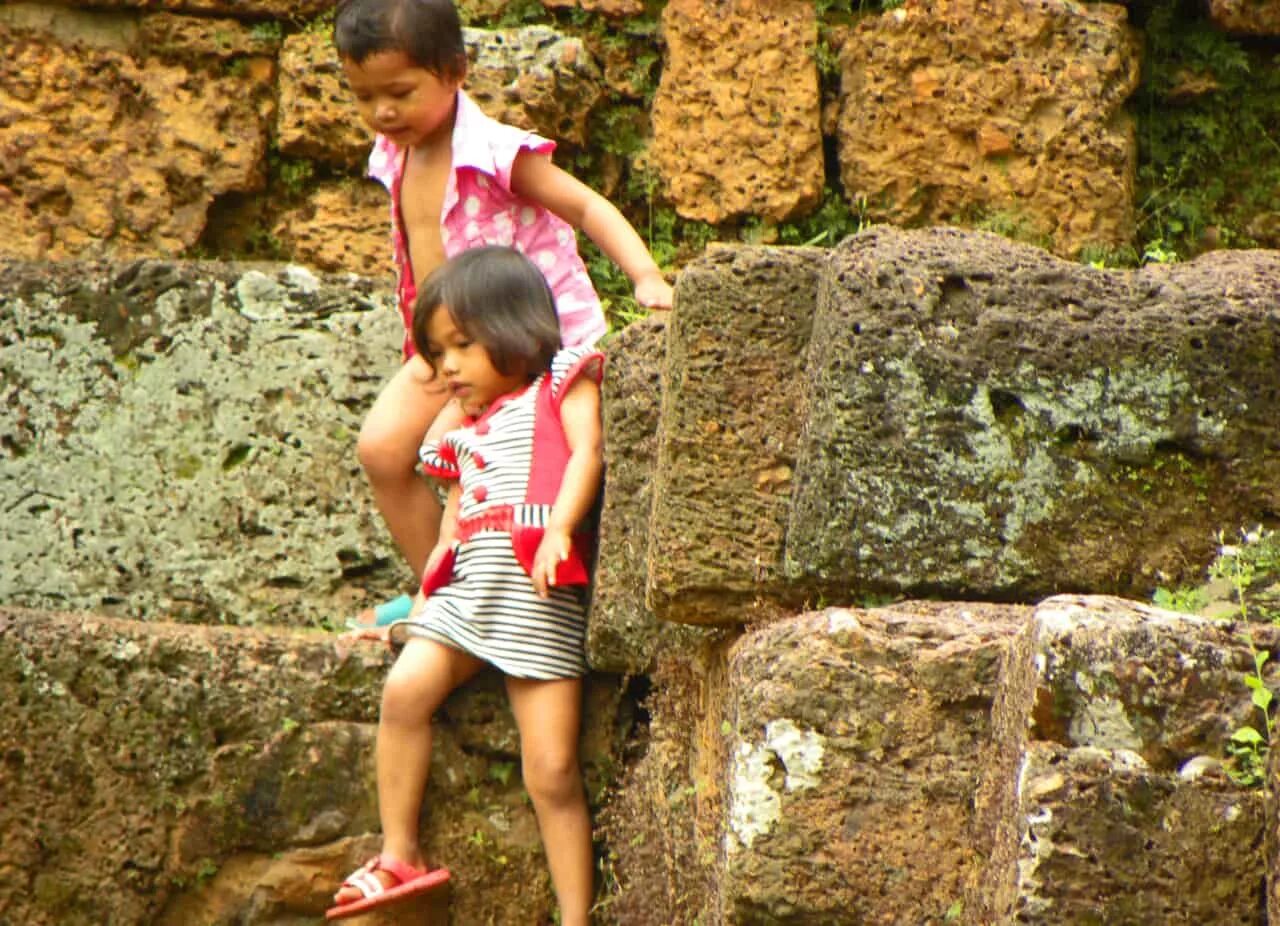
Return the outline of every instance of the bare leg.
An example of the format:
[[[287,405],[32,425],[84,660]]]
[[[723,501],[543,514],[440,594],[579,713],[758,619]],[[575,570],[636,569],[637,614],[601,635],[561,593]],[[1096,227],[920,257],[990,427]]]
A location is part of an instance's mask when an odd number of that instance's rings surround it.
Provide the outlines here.
[[[579,766],[578,743],[581,719],[582,680],[531,681],[508,677],[507,689],[521,738],[522,774],[535,810],[560,911],[562,926],[586,926],[593,897],[594,866],[590,820]]]
[[[407,361],[383,389],[363,423],[358,441],[358,455],[373,491],[375,502],[397,546],[418,580],[437,539],[442,511],[438,498],[415,470],[420,444],[448,400],[447,389],[421,357],[416,355]]]
[[[419,819],[429,771],[432,742],[431,717],[452,691],[476,674],[484,663],[460,651],[425,639],[409,640],[388,675],[383,692],[376,747],[377,785],[380,817],[383,833],[383,855],[421,869],[424,865],[419,839]],[[336,904],[345,904],[362,896],[355,888],[341,888],[335,896]],[[374,872],[390,888],[390,879],[380,872]]]

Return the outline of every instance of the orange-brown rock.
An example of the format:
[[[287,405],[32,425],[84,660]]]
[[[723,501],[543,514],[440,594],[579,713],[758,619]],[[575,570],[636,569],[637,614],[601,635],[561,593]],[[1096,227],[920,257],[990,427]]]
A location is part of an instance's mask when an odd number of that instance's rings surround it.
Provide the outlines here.
[[[1060,254],[1075,255],[1088,244],[1123,245],[1134,235],[1133,184],[1137,152],[1132,128],[1123,107],[1138,81],[1138,48],[1121,7],[1102,4],[1081,5],[1050,0],[960,0],[956,2],[915,2],[863,22],[849,36],[842,49],[842,102],[838,133],[842,182],[851,201],[860,201],[871,219],[905,225],[940,223],[986,224],[1047,245]]]
[[[356,110],[355,101],[346,86],[340,62],[328,33],[300,33],[289,37],[284,43],[280,55],[280,107],[277,128],[277,142],[281,152],[294,157],[305,157],[329,163],[354,167],[363,166],[374,136],[361,120]]]
[[[377,182],[351,180],[325,184],[312,191],[303,205],[283,214],[273,229],[273,233],[294,260],[326,271],[346,271],[376,277],[392,272],[388,195]]]
[[[465,88],[487,114],[498,120],[532,130],[557,141],[584,144],[587,140],[587,118],[603,94],[603,77],[598,66],[579,38],[566,36],[546,26],[531,26],[518,30],[465,30],[470,64]]]
[[[1214,24],[1228,32],[1259,35],[1280,36],[1280,0],[1209,0],[1208,4],[1209,14]]]
[[[681,216],[715,223],[750,214],[777,221],[803,214],[818,203],[824,182],[818,77],[813,55],[817,35],[814,4],[797,0],[732,0],[710,3],[700,0],[672,0],[662,13],[667,52],[661,82],[653,103],[653,159],[666,192]]]
[[[260,188],[271,109],[270,67],[226,67],[215,58],[182,66],[153,55],[138,39],[137,25],[131,18],[78,13],[69,27],[0,21],[0,43],[6,50],[0,69],[0,187],[8,188],[7,232],[0,238],[0,254],[26,258],[68,258],[91,252],[122,258],[179,254],[195,243],[204,228],[207,206],[217,194]],[[219,24],[209,20],[210,45]]]
[[[263,20],[267,19],[304,20],[324,13],[333,7],[332,0],[229,0],[76,0],[76,5],[85,8],[133,9],[147,11],[163,10],[202,16],[217,15],[233,16]]]
[[[644,0],[543,0],[543,5],[550,9],[560,8],[565,9],[579,8],[585,11],[601,13],[606,16],[615,17],[635,16],[643,13],[645,8]]]

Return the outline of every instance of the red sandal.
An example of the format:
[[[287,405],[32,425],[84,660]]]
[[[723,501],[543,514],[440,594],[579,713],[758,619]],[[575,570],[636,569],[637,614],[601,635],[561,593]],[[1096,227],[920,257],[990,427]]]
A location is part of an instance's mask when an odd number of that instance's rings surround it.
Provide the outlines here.
[[[361,898],[347,903],[333,906],[326,911],[326,920],[337,920],[361,914],[373,909],[399,902],[429,891],[447,882],[450,878],[449,870],[443,868],[417,869],[408,864],[376,856],[354,872],[343,882],[342,887],[352,887],[361,892]],[[385,887],[375,872],[386,872],[397,880],[392,887]]]

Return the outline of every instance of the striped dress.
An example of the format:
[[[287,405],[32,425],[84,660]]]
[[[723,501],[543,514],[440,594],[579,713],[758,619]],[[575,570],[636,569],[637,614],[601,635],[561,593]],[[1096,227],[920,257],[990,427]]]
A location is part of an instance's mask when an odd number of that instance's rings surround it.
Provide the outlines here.
[[[391,641],[398,644],[413,636],[428,638],[471,654],[511,676],[530,679],[574,678],[585,674],[585,597],[590,537],[574,536],[575,551],[557,572],[557,582],[547,600],[537,597],[529,573],[568,460],[568,448],[559,417],[559,401],[578,376],[586,375],[600,383],[604,356],[588,347],[558,351],[551,368],[523,390],[497,399],[480,417],[445,435],[437,445],[424,445],[421,455],[424,473],[460,480],[461,491],[456,538],[449,556],[422,581],[427,602],[419,612],[391,627]]]

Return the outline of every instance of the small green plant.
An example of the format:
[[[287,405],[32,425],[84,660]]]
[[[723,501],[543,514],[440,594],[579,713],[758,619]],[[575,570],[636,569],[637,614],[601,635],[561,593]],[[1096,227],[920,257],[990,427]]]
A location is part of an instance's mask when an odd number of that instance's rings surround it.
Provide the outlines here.
[[[253,39],[263,42],[278,43],[283,39],[283,28],[280,22],[272,21],[263,21],[255,24],[250,31]]]
[[[1167,246],[1163,240],[1158,238],[1145,245],[1141,259],[1141,263],[1146,264],[1156,263],[1161,264],[1176,263],[1179,258],[1177,252]]]
[[[195,881],[197,885],[203,885],[212,880],[219,870],[219,865],[211,858],[205,857],[200,859],[195,872]]]
[[[1274,728],[1272,712],[1274,694],[1266,685],[1263,669],[1270,657],[1269,651],[1258,648],[1248,627],[1250,619],[1249,590],[1259,575],[1259,566],[1263,564],[1269,570],[1280,564],[1276,557],[1274,532],[1267,532],[1259,525],[1253,531],[1241,531],[1242,544],[1225,544],[1223,535],[1219,533],[1219,555],[1210,568],[1210,576],[1230,582],[1239,610],[1239,618],[1245,628],[1241,635],[1242,641],[1247,644],[1252,655],[1253,667],[1243,680],[1250,691],[1250,701],[1262,716],[1262,731],[1251,725],[1242,726],[1232,733],[1225,747],[1231,761],[1226,771],[1235,782],[1247,787],[1260,787],[1265,781],[1265,770]]]
[[[1159,242],[1162,250],[1190,256],[1215,243],[1239,247],[1253,246],[1249,230],[1253,218],[1270,210],[1280,178],[1280,69],[1270,66],[1266,52],[1253,49],[1239,39],[1219,31],[1202,18],[1187,15],[1178,0],[1156,0],[1135,16],[1145,40],[1142,84],[1131,102],[1137,117],[1139,152],[1137,176],[1139,240]]]
[[[1154,604],[1167,610],[1194,614],[1202,610],[1208,603],[1208,595],[1203,589],[1192,587],[1181,587],[1173,590],[1162,587],[1155,589],[1152,599]]]
[[[1209,570],[1210,577],[1226,581],[1231,587],[1240,611],[1240,619],[1280,624],[1280,601],[1276,600],[1275,589],[1280,580],[1280,532],[1258,525],[1250,529],[1239,531],[1239,542],[1227,543],[1223,535],[1219,534],[1219,554]]]
[[[1051,243],[1049,236],[1039,229],[1034,220],[1017,208],[992,208],[980,208],[967,217],[967,223],[976,229],[988,231],[1013,240],[1045,248]]]
[[[291,196],[297,196],[303,193],[314,174],[314,166],[311,161],[286,158],[278,155],[271,155],[268,160],[273,173],[283,188],[284,192]]]
[[[1097,269],[1120,268],[1132,268],[1138,266],[1140,262],[1140,257],[1135,249],[1131,246],[1126,245],[1118,247],[1104,244],[1091,244],[1082,248],[1079,257],[1080,262],[1088,265]]]
[[[495,24],[498,28],[513,28],[537,22],[545,22],[548,18],[547,11],[539,0],[509,0]]]

